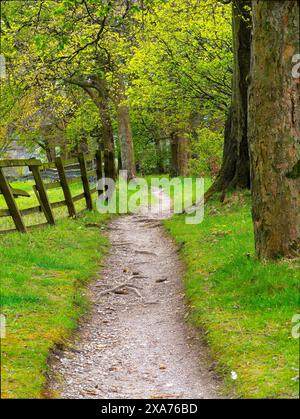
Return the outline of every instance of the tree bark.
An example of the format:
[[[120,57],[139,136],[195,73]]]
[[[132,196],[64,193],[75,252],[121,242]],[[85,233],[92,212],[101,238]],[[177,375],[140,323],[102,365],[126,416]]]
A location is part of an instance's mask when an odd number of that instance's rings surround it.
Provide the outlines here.
[[[94,102],[98,108],[102,125],[102,132],[104,152],[104,170],[105,176],[110,177],[116,180],[115,157],[115,151],[113,129],[110,112],[109,103],[108,90],[106,85],[106,81],[104,78],[94,77],[91,83],[91,87],[82,84],[81,87],[87,92]]]
[[[249,136],[251,167],[252,193],[252,209],[254,225],[256,251],[259,258],[264,259],[273,259],[281,256],[289,258],[299,256],[300,252],[300,91],[300,79],[293,78],[292,71],[292,63],[293,55],[299,52],[299,0],[267,0],[263,1],[253,0],[253,36],[251,74],[252,80],[249,95]]]
[[[49,148],[51,147],[46,146],[45,151],[46,151],[46,155],[48,162],[52,163],[53,162],[54,162],[56,156],[55,149],[53,148]]]
[[[178,171],[179,176],[185,176],[187,175],[188,165],[188,135],[185,133],[179,133],[178,136]]]
[[[116,179],[115,156],[115,151],[113,129],[110,112],[109,99],[109,95],[105,77],[101,77],[94,75],[88,76],[90,77],[67,79],[66,82],[69,83],[74,84],[81,87],[91,98],[99,110],[100,119],[102,124],[102,133],[104,157],[104,170],[105,176]]]
[[[187,172],[188,152],[188,137],[186,133],[174,133],[174,131],[171,135],[171,174],[173,177],[180,176],[186,176]]]
[[[116,179],[115,160],[115,151],[113,131],[112,123],[110,113],[108,101],[106,98],[101,97],[99,104],[100,118],[101,118],[104,150],[104,170],[105,176],[112,177],[110,178]]]
[[[170,136],[171,138],[170,144],[171,150],[171,176],[174,177],[178,176],[179,172],[178,155],[178,138],[176,133],[174,132],[172,132]]]
[[[161,140],[159,139],[153,139],[155,140],[155,144],[157,156],[157,170],[158,174],[162,174],[165,173],[164,162],[164,146]]]
[[[130,113],[128,105],[124,102],[126,98],[124,83],[121,77],[120,78],[118,88],[118,100],[117,107],[118,125],[120,145],[121,150],[122,168],[123,170],[127,170],[128,179],[133,179],[136,175],[136,171],[134,155],[134,151],[132,133],[130,117]]]
[[[231,105],[228,114],[225,127],[224,138],[223,160],[220,172],[216,180],[208,192],[207,197],[216,192],[223,192],[230,188],[250,188],[250,169],[247,131],[248,125],[247,121],[248,105],[248,78],[250,71],[251,39],[251,14],[250,12],[251,0],[242,0],[244,1],[232,0],[233,16],[233,41],[234,57]]]

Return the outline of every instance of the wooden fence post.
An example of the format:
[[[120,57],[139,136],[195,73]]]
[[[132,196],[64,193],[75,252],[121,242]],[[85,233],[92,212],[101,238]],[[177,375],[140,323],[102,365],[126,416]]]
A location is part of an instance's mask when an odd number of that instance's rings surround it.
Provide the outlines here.
[[[80,167],[82,181],[84,192],[86,203],[87,209],[89,210],[93,210],[92,196],[91,195],[89,183],[85,158],[83,153],[78,154],[78,159]]]
[[[35,181],[35,185],[40,197],[40,203],[47,221],[50,225],[55,225],[55,221],[51,205],[49,201],[45,187],[43,181],[41,177],[39,166],[30,166],[29,164],[29,168],[33,175]]]
[[[19,232],[26,233],[27,231],[20,212],[18,208],[15,200],[9,185],[7,181],[3,171],[1,167],[0,170],[0,188],[4,197],[11,216],[12,217],[15,224],[16,228]]]
[[[36,185],[33,185],[33,190],[38,201],[40,206],[40,212],[43,212],[42,202],[41,201],[39,193],[37,189]]]
[[[69,186],[66,175],[63,163],[61,157],[57,157],[55,160],[55,164],[58,172],[61,186],[63,190],[64,196],[70,217],[74,217],[76,216],[76,212],[74,204]]]

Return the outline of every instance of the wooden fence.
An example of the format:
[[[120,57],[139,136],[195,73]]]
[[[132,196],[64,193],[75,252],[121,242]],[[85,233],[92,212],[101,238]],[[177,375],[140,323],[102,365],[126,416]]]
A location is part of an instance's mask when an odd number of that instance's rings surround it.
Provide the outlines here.
[[[59,157],[55,159],[55,163],[43,163],[39,160],[35,159],[23,160],[0,160],[0,194],[3,195],[7,205],[7,209],[0,209],[0,217],[11,217],[15,225],[15,229],[0,231],[0,233],[7,233],[11,231],[17,231],[25,233],[32,227],[38,227],[46,224],[53,225],[55,224],[54,208],[67,207],[68,213],[70,217],[76,217],[75,202],[85,199],[86,208],[91,211],[93,207],[92,194],[96,192],[96,187],[92,187],[89,180],[92,176],[97,181],[102,178],[102,160],[101,151],[99,150],[93,155],[78,154],[78,158],[64,161]],[[34,181],[33,190],[40,205],[24,209],[19,209],[15,198],[21,196],[31,196],[27,192],[22,190],[13,188],[10,184],[4,172],[4,168],[10,168],[13,167],[28,167],[33,177]],[[46,219],[47,223],[40,224],[32,226],[26,226],[23,217],[34,213],[43,213]],[[51,203],[46,190],[60,188],[63,192],[64,200]],[[50,169],[57,170],[58,181],[46,183],[42,176],[42,172]],[[70,183],[77,183],[82,181],[83,192],[73,197],[70,189]],[[67,178],[67,168],[78,164],[80,171],[80,176],[71,178]]]

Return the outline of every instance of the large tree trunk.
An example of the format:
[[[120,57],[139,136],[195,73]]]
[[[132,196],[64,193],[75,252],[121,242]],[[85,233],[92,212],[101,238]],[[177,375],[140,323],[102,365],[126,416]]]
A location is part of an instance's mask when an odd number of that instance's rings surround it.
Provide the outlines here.
[[[251,86],[249,96],[249,137],[251,164],[252,192],[252,202],[256,249],[257,255],[261,258],[292,257],[300,255],[300,98],[300,80],[292,77],[292,63],[293,55],[299,52],[299,0],[253,0],[253,21],[254,25],[253,34]]]
[[[136,169],[135,164],[133,142],[129,107],[124,102],[126,98],[123,80],[120,78],[119,84],[118,101],[117,108],[118,124],[120,145],[121,151],[122,169],[127,171],[128,178],[131,179],[136,176]]]
[[[250,12],[251,0],[242,0],[244,1],[232,0],[233,14],[233,40],[234,58],[231,106],[227,117],[224,138],[223,163],[219,174],[215,182],[208,192],[208,197],[211,193],[224,191],[230,188],[250,188],[250,169],[247,132],[248,92],[248,78],[250,71],[251,30],[251,16]]]

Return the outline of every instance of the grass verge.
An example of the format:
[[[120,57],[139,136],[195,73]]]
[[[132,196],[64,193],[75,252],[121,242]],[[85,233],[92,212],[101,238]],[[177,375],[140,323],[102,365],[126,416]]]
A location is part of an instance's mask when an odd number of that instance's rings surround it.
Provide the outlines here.
[[[99,228],[86,228],[85,223],[103,223],[109,216],[91,212],[76,220],[59,220],[56,226],[33,231],[27,235],[16,233],[0,236],[0,248],[1,312],[6,318],[6,337],[1,340],[1,398],[40,398],[45,384],[49,351],[57,344],[63,343],[76,327],[77,319],[85,312],[88,303],[84,296],[84,286],[99,269],[99,263],[108,245],[107,239],[99,233]]]
[[[222,205],[216,201],[211,201],[205,208],[206,215],[202,224],[196,225],[185,224],[185,215],[176,216],[165,222],[165,227],[181,247],[181,255],[186,267],[185,288],[191,309],[191,317],[194,324],[206,331],[206,337],[217,366],[217,370],[224,378],[226,392],[234,397],[255,398],[299,398],[299,339],[292,338],[292,317],[299,312],[299,299],[300,261],[259,262],[254,256],[254,249],[249,194],[234,194]]]

